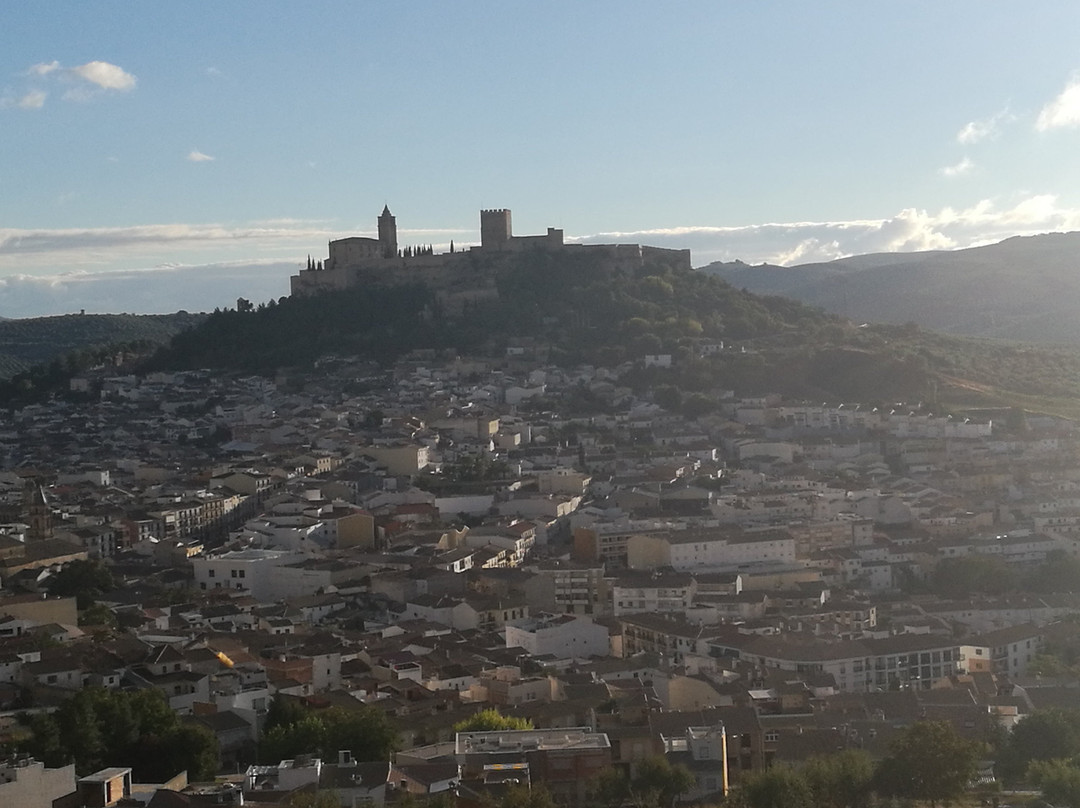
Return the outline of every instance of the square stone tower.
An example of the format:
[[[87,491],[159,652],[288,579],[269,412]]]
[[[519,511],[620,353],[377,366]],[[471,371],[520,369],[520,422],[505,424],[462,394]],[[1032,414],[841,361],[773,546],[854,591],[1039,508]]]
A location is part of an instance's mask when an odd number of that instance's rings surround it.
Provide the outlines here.
[[[510,209],[493,209],[491,210],[481,210],[480,214],[481,224],[481,246],[485,248],[502,249],[509,243],[512,237],[511,214]]]

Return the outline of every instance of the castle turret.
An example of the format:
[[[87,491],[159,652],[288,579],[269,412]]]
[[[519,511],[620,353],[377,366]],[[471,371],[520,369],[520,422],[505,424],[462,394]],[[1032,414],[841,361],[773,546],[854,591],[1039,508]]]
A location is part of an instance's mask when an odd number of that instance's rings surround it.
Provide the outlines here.
[[[494,209],[492,210],[481,210],[480,214],[481,224],[481,247],[492,249],[504,249],[512,238],[511,211],[507,209]]]
[[[397,256],[397,245],[396,220],[389,210],[388,205],[384,205],[384,209],[382,213],[378,218],[378,239],[382,253],[382,257],[387,258],[393,258]]]

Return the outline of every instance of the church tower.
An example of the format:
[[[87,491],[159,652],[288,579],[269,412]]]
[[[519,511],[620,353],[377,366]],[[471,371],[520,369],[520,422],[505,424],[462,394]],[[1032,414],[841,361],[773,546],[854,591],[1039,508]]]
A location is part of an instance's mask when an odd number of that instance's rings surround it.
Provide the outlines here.
[[[52,510],[47,498],[43,487],[35,481],[31,481],[25,489],[25,497],[29,528],[27,539],[31,541],[40,541],[53,538],[53,519]]]
[[[384,204],[384,209],[382,213],[378,218],[378,240],[381,246],[383,258],[392,258],[397,257],[397,245],[396,220],[389,210],[388,206]]]

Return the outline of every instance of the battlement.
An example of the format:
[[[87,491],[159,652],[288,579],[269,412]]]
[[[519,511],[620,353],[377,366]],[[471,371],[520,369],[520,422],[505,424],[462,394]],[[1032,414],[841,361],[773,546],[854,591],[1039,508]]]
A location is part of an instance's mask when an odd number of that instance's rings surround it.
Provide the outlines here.
[[[481,235],[481,246],[485,248],[500,249],[512,241],[511,211],[507,209],[489,209],[480,211]]]
[[[551,228],[541,235],[513,236],[510,209],[485,209],[480,211],[481,245],[462,250],[436,254],[432,248],[398,248],[395,218],[385,206],[378,220],[378,238],[355,236],[330,241],[328,259],[311,264],[291,278],[291,293],[297,297],[342,291],[367,285],[391,285],[421,283],[433,289],[450,311],[464,300],[472,301],[499,297],[495,279],[498,272],[513,267],[522,253],[538,253],[577,259],[587,256],[597,266],[631,273],[647,263],[690,269],[690,250],[673,250],[630,244],[565,244],[563,229]]]

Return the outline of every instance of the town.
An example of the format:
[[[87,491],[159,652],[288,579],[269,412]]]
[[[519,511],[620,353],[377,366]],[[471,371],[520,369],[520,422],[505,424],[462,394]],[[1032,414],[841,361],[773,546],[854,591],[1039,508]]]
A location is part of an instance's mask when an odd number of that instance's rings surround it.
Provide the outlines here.
[[[0,429],[0,707],[0,739],[13,749],[41,749],[0,766],[0,805],[107,805],[129,798],[154,807],[170,791],[192,804],[279,804],[297,793],[332,792],[342,806],[444,798],[472,807],[522,785],[542,787],[561,805],[594,804],[607,772],[621,772],[630,786],[649,769],[690,773],[667,793],[672,803],[715,803],[763,771],[850,749],[887,759],[893,742],[919,721],[943,722],[980,749],[1040,711],[1076,704],[1080,597],[1070,576],[1080,564],[1080,455],[1073,423],[1017,411],[956,418],[924,403],[804,402],[716,389],[701,412],[658,388],[639,394],[624,380],[645,367],[660,377],[686,357],[649,353],[611,367],[551,365],[536,345],[523,342],[487,356],[419,349],[388,366],[353,356],[327,356],[309,370],[282,370],[275,378],[195,371],[130,374],[102,366],[70,380],[87,403],[52,402],[16,409]],[[140,782],[135,760],[88,771],[88,761],[46,761],[41,728],[80,692],[158,693],[180,723],[211,739],[212,761]],[[350,715],[375,716],[393,732],[392,755],[291,743],[289,713],[329,724]],[[380,239],[367,246],[375,264],[407,262],[380,218]],[[747,347],[701,338],[690,357],[700,363]],[[975,781],[994,782],[994,758],[979,761]],[[338,269],[308,265],[301,278],[330,277]]]

